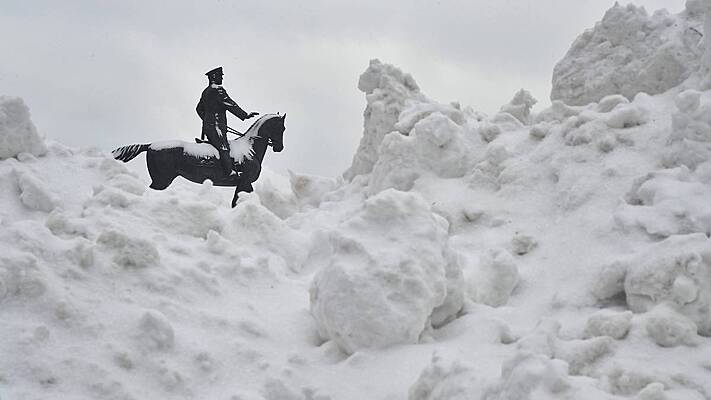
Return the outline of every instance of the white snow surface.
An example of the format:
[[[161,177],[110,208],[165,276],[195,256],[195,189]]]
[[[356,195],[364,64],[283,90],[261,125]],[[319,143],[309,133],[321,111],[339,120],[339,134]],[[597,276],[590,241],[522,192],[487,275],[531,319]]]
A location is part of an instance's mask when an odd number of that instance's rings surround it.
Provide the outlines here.
[[[632,4],[624,5],[616,3],[592,29],[587,30],[576,39],[566,55],[554,68],[551,100],[561,100],[571,105],[582,105],[598,101],[608,95],[621,94],[631,100],[637,93],[659,94],[679,85],[693,74],[700,72],[704,51],[703,38],[704,13],[707,0],[697,1],[687,1],[687,9],[675,16],[662,9],[650,15],[644,8]]]
[[[595,103],[555,101],[548,109],[532,113],[533,96],[523,89],[493,117],[456,103],[442,104],[426,97],[409,74],[374,59],[358,82],[367,97],[363,140],[345,177],[333,179],[290,172],[288,178],[264,169],[253,194],[242,196],[235,210],[227,207],[232,191],[178,180],[165,191],[147,190],[147,183],[101,150],[72,149],[48,140],[37,153],[3,142],[1,150],[16,153],[0,161],[0,399],[189,399],[270,400],[641,399],[695,400],[711,398],[711,208],[710,92],[701,74],[650,96],[643,81],[629,91],[600,92],[588,85]],[[616,7],[609,34],[639,48],[679,44],[673,27],[667,34],[627,35],[621,27],[679,18],[705,21],[705,2],[688,1],[686,14],[646,16],[639,9]],[[21,100],[11,99],[2,120],[32,126]]]
[[[45,154],[47,150],[46,146],[37,129],[30,119],[29,109],[21,98],[4,96],[0,96],[0,160],[17,156],[23,153],[28,153],[37,156]]]

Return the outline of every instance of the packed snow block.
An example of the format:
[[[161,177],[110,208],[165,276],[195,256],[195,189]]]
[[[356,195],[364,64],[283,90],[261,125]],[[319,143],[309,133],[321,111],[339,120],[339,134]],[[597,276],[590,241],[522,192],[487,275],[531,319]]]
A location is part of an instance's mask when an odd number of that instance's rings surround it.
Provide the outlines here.
[[[519,275],[515,260],[512,255],[503,249],[493,249],[481,257],[479,265],[475,273],[473,273],[469,279],[470,296],[474,301],[496,307],[502,306],[506,304],[511,294],[518,283]]]
[[[460,109],[458,105],[444,104],[433,102],[419,102],[410,105],[401,112],[399,116],[398,121],[394,126],[397,131],[405,135],[409,135],[417,123],[434,113],[438,113],[444,115],[457,125],[462,126],[466,125],[467,121],[467,115]]]
[[[568,368],[565,362],[549,358],[545,356],[523,352],[519,352],[515,356],[504,363],[502,367],[502,374],[501,379],[486,389],[481,399],[488,400],[508,399],[512,400],[557,399],[574,398],[571,383],[568,376]]]
[[[323,200],[326,194],[336,189],[342,182],[335,179],[313,175],[297,173],[289,171],[289,181],[292,192],[300,204],[307,205],[313,207],[318,207]]]
[[[584,338],[607,336],[617,340],[623,339],[630,330],[633,313],[630,311],[620,312],[604,309],[595,313],[587,320],[583,334]]]
[[[127,166],[123,163],[109,157],[105,157],[101,162],[99,166],[99,170],[105,175],[107,179],[110,179],[120,175],[126,175],[131,173]]]
[[[167,317],[162,313],[156,310],[149,310],[144,312],[138,322],[138,333],[137,338],[144,347],[149,349],[163,351],[173,349],[175,340],[175,333]]]
[[[552,124],[547,122],[541,122],[534,125],[530,128],[529,134],[533,139],[541,140],[547,137],[551,131]]]
[[[480,125],[477,129],[480,136],[484,142],[489,143],[493,141],[502,134],[502,130],[499,125],[494,124],[486,122]]]
[[[663,161],[666,167],[685,166],[693,170],[699,165],[711,159],[711,101],[701,99],[701,93],[693,90],[687,90],[677,95],[676,102],[677,112],[672,115],[672,127],[670,135],[668,148]]]
[[[605,123],[608,127],[616,129],[624,129],[642,125],[647,122],[646,110],[638,106],[628,105],[621,105],[612,110],[603,117]]]
[[[600,281],[608,284],[598,286],[594,292],[601,299],[617,295],[620,279],[624,282],[622,288],[628,305],[633,312],[642,313],[650,311],[660,304],[665,304],[697,325],[698,334],[711,337],[711,245],[704,233],[670,237],[663,241],[636,255],[615,262],[601,271]]]
[[[596,111],[600,113],[607,113],[611,111],[621,104],[629,104],[630,101],[625,97],[621,95],[610,95],[602,98],[599,102],[596,107]]]
[[[664,10],[658,11],[650,16],[643,7],[615,4],[593,28],[586,31],[576,39],[564,57],[554,68],[551,100],[560,100],[571,105],[583,105],[599,101],[606,96],[620,94],[631,100],[637,93],[660,94],[680,84],[699,68],[700,37],[691,30],[696,24],[685,12],[674,17]]]
[[[364,132],[350,168],[343,174],[347,180],[351,180],[358,175],[370,173],[378,157],[378,149],[386,134],[396,131],[395,125],[398,121],[401,112],[413,102],[429,102],[420,92],[419,88],[412,76],[391,65],[382,63],[375,58],[364,73],[360,76],[358,88],[366,94],[367,105],[364,114]]]
[[[20,200],[25,206],[32,210],[50,212],[60,205],[60,201],[58,197],[50,191],[48,184],[44,182],[37,176],[28,171],[20,170],[14,170],[20,190]]]
[[[418,195],[390,189],[368,199],[361,210],[343,223],[330,235],[330,248],[322,254],[325,266],[315,276],[310,287],[310,308],[321,336],[332,340],[348,355],[365,348],[382,348],[398,344],[417,344],[421,334],[432,325],[441,325],[456,315],[463,305],[463,277],[456,258],[450,255],[446,221],[433,213],[425,200]]]
[[[528,90],[520,89],[509,103],[501,107],[500,112],[510,114],[523,124],[528,126],[531,122],[531,109],[537,102],[537,101]]]
[[[499,112],[489,119],[489,122],[499,127],[502,132],[518,131],[524,129],[525,125],[522,123],[515,117],[507,112]]]
[[[560,123],[572,117],[577,116],[582,112],[586,110],[586,107],[574,106],[570,106],[559,100],[553,100],[550,107],[535,115],[534,119],[534,123],[540,123],[544,122],[553,123],[557,122]]]
[[[648,335],[657,345],[664,347],[673,347],[681,345],[693,346],[697,344],[697,327],[695,323],[666,305],[659,305],[652,310],[646,317],[645,327]]]
[[[254,191],[259,197],[261,203],[268,209],[280,218],[285,219],[296,213],[299,208],[298,203],[292,191],[281,187],[268,178],[262,177],[254,187]]]
[[[605,133],[608,129],[603,121],[595,120],[589,122],[578,119],[576,116],[572,118],[576,118],[575,127],[568,128],[564,126],[563,135],[564,133],[565,145],[574,146],[584,145],[592,142],[597,137]],[[579,127],[577,124],[578,120],[580,123]]]
[[[677,168],[655,171],[637,179],[625,197],[626,202],[619,205],[615,213],[615,221],[624,228],[640,228],[649,234],[658,237],[667,237],[678,234],[699,233],[711,233],[711,205],[708,201],[711,196],[711,186],[706,182],[702,181],[703,177],[690,171],[685,165]]]
[[[614,339],[605,336],[583,339],[565,340],[560,337],[561,324],[555,320],[545,319],[540,321],[534,330],[521,338],[518,342],[518,349],[523,352],[542,355],[546,357],[562,360],[568,363],[570,375],[589,375],[594,372],[595,364],[599,359],[609,354],[613,351]]]
[[[47,292],[48,288],[47,283],[40,270],[38,264],[38,259],[30,254],[12,252],[9,254],[3,254],[0,258],[0,310],[4,302],[15,301],[23,303],[39,298]]]
[[[133,175],[129,174],[116,174],[105,183],[109,186],[119,189],[137,196],[141,196],[145,193],[146,189],[146,184]]]
[[[467,400],[471,399],[492,400],[545,400],[566,399],[596,400],[609,398],[609,394],[598,388],[593,381],[571,378],[568,373],[568,364],[564,361],[550,358],[543,355],[520,351],[504,362],[501,368],[501,376],[496,379],[482,379],[477,370],[456,361],[448,364],[443,363],[438,357],[434,356],[431,364],[424,369],[415,383],[410,387],[408,400]]]
[[[647,371],[636,368],[624,368],[620,366],[615,366],[604,372],[602,379],[605,387],[610,393],[618,395],[629,396],[637,394],[654,383],[661,383],[664,385],[671,385],[672,382],[666,377],[659,376],[652,371]]]
[[[146,202],[147,209],[145,212],[145,218],[151,221],[157,226],[163,227],[166,231],[182,235],[186,235],[201,238],[205,238],[210,230],[220,232],[224,229],[225,224],[224,219],[219,213],[219,208],[214,204],[207,202],[201,202],[197,200],[190,199],[177,202],[167,200],[152,202]]]
[[[224,228],[222,234],[227,240],[246,246],[253,246],[262,251],[266,251],[281,257],[291,270],[297,272],[302,269],[311,244],[310,238],[290,227],[287,223],[261,204],[257,196],[250,196],[245,198],[234,211],[228,223]]]
[[[395,132],[387,135],[383,140],[379,149],[379,157],[374,166],[369,180],[368,187],[370,193],[377,193],[386,189],[393,188],[403,191],[409,191],[419,177],[432,175],[442,178],[451,178],[462,177],[474,167],[474,150],[477,144],[466,137],[463,129],[449,118],[443,114],[436,112],[417,122],[408,137]]]
[[[94,264],[95,257],[94,256],[94,244],[86,239],[82,238],[76,238],[73,246],[64,252],[64,254],[69,261],[74,265],[80,266],[82,268],[88,268]]]
[[[409,389],[408,394],[408,400],[436,400],[440,399],[455,400],[466,400],[474,398],[480,398],[483,388],[483,383],[477,377],[474,371],[458,362],[447,364],[438,356],[434,354],[430,364],[422,371],[417,380]]]
[[[43,155],[47,153],[47,147],[30,118],[30,114],[29,109],[21,98],[14,97],[0,96],[0,159],[4,159],[17,156],[22,153],[28,153],[37,156]]]
[[[157,265],[160,261],[160,256],[156,247],[150,241],[137,237],[132,237],[120,232],[113,230],[106,230],[98,236],[97,242],[102,248],[113,252],[113,261],[118,265],[124,268],[130,269],[139,268],[146,268]]]

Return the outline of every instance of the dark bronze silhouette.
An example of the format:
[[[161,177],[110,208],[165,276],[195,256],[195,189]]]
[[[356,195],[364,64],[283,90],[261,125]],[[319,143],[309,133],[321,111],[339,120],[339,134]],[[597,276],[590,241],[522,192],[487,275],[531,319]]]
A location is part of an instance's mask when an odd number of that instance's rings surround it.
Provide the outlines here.
[[[268,147],[272,147],[273,151],[280,153],[283,149],[283,137],[286,115],[267,114],[261,117],[247,130],[243,136],[231,141],[225,141],[234,159],[229,168],[238,173],[225,175],[221,160],[226,159],[208,143],[192,143],[179,141],[161,142],[125,146],[115,149],[112,153],[115,159],[127,162],[146,150],[147,167],[152,180],[150,187],[156,190],[162,190],[168,187],[177,176],[181,176],[193,182],[201,183],[209,179],[217,186],[236,187],[231,206],[235,207],[240,192],[253,192],[252,183],[257,180],[261,171],[261,165]]]
[[[200,99],[197,105],[196,110],[203,122],[201,140],[206,140],[218,150],[221,164],[226,175],[230,175],[233,171],[232,167],[233,163],[230,159],[230,155],[227,136],[228,130],[226,115],[227,110],[242,120],[249,119],[259,114],[255,112],[247,113],[233,100],[229,96],[226,91],[222,86],[223,78],[223,71],[221,66],[206,73],[209,82],[207,87],[203,91]]]

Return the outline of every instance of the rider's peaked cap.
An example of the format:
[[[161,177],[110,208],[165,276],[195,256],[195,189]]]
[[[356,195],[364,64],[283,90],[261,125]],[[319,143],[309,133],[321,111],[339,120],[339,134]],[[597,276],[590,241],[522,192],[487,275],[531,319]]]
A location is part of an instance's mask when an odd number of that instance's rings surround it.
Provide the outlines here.
[[[224,75],[222,67],[217,67],[207,72],[205,75],[209,76],[218,75],[216,74]]]

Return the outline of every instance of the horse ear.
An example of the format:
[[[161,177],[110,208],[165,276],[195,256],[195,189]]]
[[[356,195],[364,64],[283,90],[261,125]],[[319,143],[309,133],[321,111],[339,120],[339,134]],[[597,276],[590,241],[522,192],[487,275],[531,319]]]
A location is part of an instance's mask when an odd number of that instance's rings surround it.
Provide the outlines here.
[[[282,118],[285,122],[286,114],[286,112],[282,117]]]

